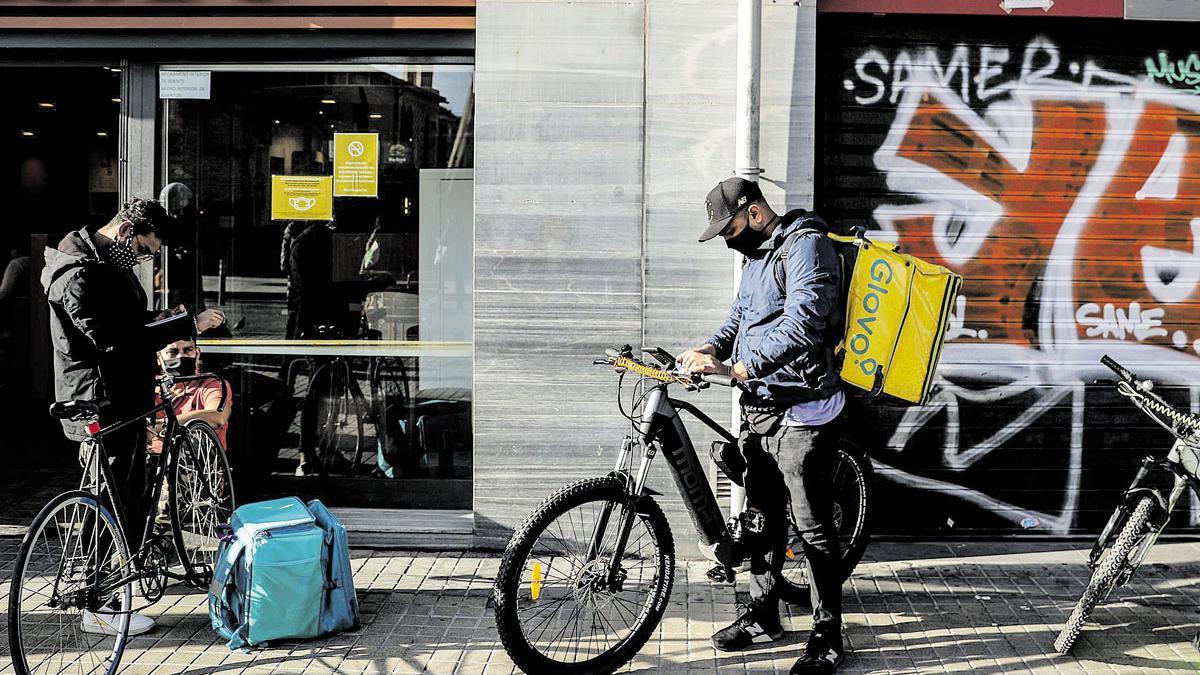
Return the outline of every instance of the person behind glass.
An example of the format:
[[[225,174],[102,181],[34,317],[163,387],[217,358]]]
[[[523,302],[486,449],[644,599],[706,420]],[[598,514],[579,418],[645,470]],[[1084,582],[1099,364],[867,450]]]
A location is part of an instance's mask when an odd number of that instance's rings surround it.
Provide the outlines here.
[[[745,460],[744,483],[748,508],[740,517],[744,543],[751,552],[751,601],[747,612],[711,638],[716,649],[725,651],[742,650],[753,644],[778,640],[784,635],[778,612],[780,580],[789,536],[788,508],[799,530],[809,569],[813,627],[803,653],[790,670],[794,673],[833,673],[844,658],[841,630],[841,588],[844,572],[834,523],[830,490],[832,464],[842,429],[841,415],[845,401],[835,370],[833,352],[840,315],[837,299],[842,268],[830,240],[822,232],[810,230],[816,218],[799,222],[804,210],[776,215],[755,183],[730,177],[710,192],[705,205],[710,223],[701,236],[701,243],[720,234],[728,247],[746,256],[739,290],[725,323],[702,346],[679,355],[680,366],[689,372],[727,374],[742,382],[740,449]],[[776,265],[784,265],[784,289],[776,276]],[[790,251],[781,262],[781,251]]]
[[[332,256],[334,222],[316,222],[295,234],[288,250],[288,274],[291,297],[289,301],[295,308],[295,324],[291,323],[291,311],[289,307],[289,328],[295,331],[295,337],[312,339],[319,336],[318,327],[333,324],[336,309],[334,305]]]
[[[293,245],[298,237],[311,225],[313,221],[287,221],[281,237],[280,260],[280,271],[287,275],[287,301],[287,322],[285,330],[285,337],[292,340],[298,336],[297,322],[299,315],[299,281],[293,278],[291,259]]]
[[[174,411],[180,425],[198,419],[204,421],[215,431],[223,450],[228,450],[226,439],[232,409],[233,395],[228,383],[217,377],[208,377],[198,380],[185,380],[174,383],[171,391]],[[201,371],[201,350],[192,339],[187,338],[171,343],[158,352],[158,360],[163,373],[179,377],[192,377]],[[156,434],[151,434],[149,450],[152,455],[159,455],[162,451],[162,439]],[[161,403],[161,396],[155,386],[155,404]],[[165,414],[160,414],[160,419],[165,419]]]
[[[66,235],[55,248],[45,248],[45,265],[40,278],[49,306],[56,400],[86,400],[99,405],[102,426],[136,417],[153,406],[153,389],[157,367],[154,354],[163,345],[221,324],[225,318],[219,310],[208,310],[193,317],[185,311],[160,314],[147,310],[147,295],[133,268],[152,259],[164,242],[173,235],[173,222],[157,200],[132,199],[105,225],[93,232],[86,227]],[[147,511],[145,426],[132,425],[104,438],[129,542],[141,542]],[[85,632],[115,634],[116,614],[84,611],[82,628]],[[61,421],[67,438],[82,442],[89,438],[80,422]],[[153,626],[153,620],[136,613],[130,616],[130,634],[145,632]]]

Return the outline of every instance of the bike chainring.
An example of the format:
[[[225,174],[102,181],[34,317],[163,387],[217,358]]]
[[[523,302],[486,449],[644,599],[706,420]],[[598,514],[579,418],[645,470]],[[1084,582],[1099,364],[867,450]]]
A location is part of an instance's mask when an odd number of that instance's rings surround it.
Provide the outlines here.
[[[141,561],[141,571],[139,575],[139,588],[142,596],[149,603],[157,602],[164,594],[167,583],[171,549],[166,543],[162,537],[156,537],[150,541]]]

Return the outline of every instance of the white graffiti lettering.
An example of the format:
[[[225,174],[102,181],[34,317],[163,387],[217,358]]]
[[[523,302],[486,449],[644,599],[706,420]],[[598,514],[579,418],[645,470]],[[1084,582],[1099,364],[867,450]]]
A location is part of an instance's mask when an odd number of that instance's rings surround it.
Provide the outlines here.
[[[1162,327],[1163,308],[1151,308],[1143,310],[1137,301],[1129,303],[1128,310],[1117,308],[1111,303],[1105,303],[1102,309],[1097,303],[1086,303],[1080,306],[1076,313],[1076,321],[1086,327],[1086,336],[1091,337],[1114,338],[1124,340],[1130,333],[1137,341],[1142,342],[1153,337],[1165,337],[1168,333]]]

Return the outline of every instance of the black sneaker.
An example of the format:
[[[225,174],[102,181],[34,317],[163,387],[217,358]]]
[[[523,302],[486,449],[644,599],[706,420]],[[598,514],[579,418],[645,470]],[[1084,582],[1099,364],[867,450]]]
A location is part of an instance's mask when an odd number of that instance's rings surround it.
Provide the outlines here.
[[[784,632],[781,626],[777,610],[773,612],[766,610],[759,606],[752,606],[729,626],[712,635],[712,644],[719,651],[737,651],[745,649],[752,645],[776,641],[782,637]]]
[[[844,660],[845,655],[840,632],[832,633],[813,632],[805,646],[803,655],[794,663],[790,671],[791,675],[822,675],[834,673]]]

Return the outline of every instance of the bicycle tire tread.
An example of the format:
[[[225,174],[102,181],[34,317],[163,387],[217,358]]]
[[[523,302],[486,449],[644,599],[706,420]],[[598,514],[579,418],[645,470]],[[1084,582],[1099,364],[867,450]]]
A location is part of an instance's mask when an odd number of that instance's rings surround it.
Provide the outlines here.
[[[559,515],[566,512],[574,502],[585,503],[584,497],[594,493],[609,493],[610,498],[624,495],[625,486],[622,481],[612,476],[584,479],[564,486],[542,501],[514,532],[502,556],[493,591],[493,603],[498,633],[506,651],[518,667],[529,673],[607,673],[615,671],[640,651],[661,620],[671,593],[675,571],[674,542],[666,517],[657,503],[649,498],[642,501],[642,508],[657,538],[663,579],[657,583],[656,599],[645,621],[633,631],[627,639],[612,649],[586,662],[573,664],[560,664],[539,656],[525,639],[515,618],[515,597],[507,597],[506,588],[515,587],[511,578],[515,571],[519,583],[520,566],[539,534]]]
[[[1154,504],[1150,497],[1143,496],[1123,526],[1113,546],[1106,551],[1093,573],[1086,588],[1054,643],[1054,650],[1060,654],[1068,654],[1073,647],[1083,627],[1100,601],[1107,597],[1123,569],[1123,565],[1143,534]]]

